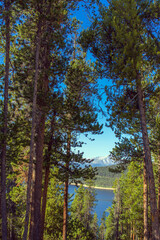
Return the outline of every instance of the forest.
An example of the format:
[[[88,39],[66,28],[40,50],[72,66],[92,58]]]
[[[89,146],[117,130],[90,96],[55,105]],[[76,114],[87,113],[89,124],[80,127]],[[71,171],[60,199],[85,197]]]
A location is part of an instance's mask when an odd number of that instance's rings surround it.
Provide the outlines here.
[[[118,165],[114,165],[116,166],[99,167],[96,167],[96,173],[95,180],[93,182],[94,186],[97,187],[109,188],[113,188],[115,181],[121,177],[121,172],[125,174],[127,172],[123,170],[124,171],[117,171]]]
[[[159,112],[160,86],[160,0],[25,0],[0,0],[0,138],[0,171],[1,175],[0,194],[0,239],[5,240],[72,240],[76,239],[89,240],[160,240],[160,116]],[[98,224],[97,215],[92,213],[95,205],[95,192],[92,186],[98,171],[92,167],[92,159],[83,158],[83,152],[79,150],[86,142],[80,141],[80,135],[84,136],[92,141],[97,134],[103,134],[103,127],[111,128],[118,140],[110,153],[110,157],[116,165],[110,168],[110,172],[119,174],[113,185],[115,189],[115,197],[112,207],[108,209],[109,215],[103,215],[100,226]],[[76,11],[82,7],[90,20],[89,28],[82,29],[80,20],[76,17]],[[68,192],[69,183],[79,184],[83,182],[87,183],[88,189],[81,185],[77,190],[73,202]],[[104,115],[106,120],[105,127],[99,121],[99,114]],[[101,81],[106,82],[103,90],[99,87]],[[102,170],[100,174],[105,178],[105,174]],[[89,134],[94,135],[91,139]]]

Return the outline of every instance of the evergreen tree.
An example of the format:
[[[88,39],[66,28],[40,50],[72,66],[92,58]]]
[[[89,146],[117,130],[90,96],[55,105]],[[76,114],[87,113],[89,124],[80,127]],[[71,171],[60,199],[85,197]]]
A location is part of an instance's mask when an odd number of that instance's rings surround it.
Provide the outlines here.
[[[146,86],[155,80],[155,77],[158,72],[158,68],[157,53],[159,44],[158,31],[155,35],[154,29],[156,31],[159,24],[157,12],[157,7],[159,7],[159,1],[152,2],[144,1],[143,3],[138,1],[129,1],[111,1],[107,10],[103,5],[100,9],[100,19],[94,22],[90,31],[86,31],[82,36],[84,46],[88,45],[95,56],[98,58],[100,67],[102,66],[103,73],[111,77],[119,93],[123,93],[127,91],[135,93],[133,97],[130,96],[131,100],[137,98],[139,113],[139,119],[141,124],[141,128],[143,143],[145,158],[145,164],[147,177],[149,185],[150,202],[152,217],[153,239],[159,239],[159,225],[158,221],[156,197],[155,186],[152,163],[151,160],[151,154],[147,128],[146,112],[145,107],[145,99],[147,98],[145,95]],[[120,118],[123,120],[123,110]],[[150,28],[150,23],[152,26],[152,31]],[[126,109],[126,105],[122,107]],[[112,110],[114,114],[114,109],[112,109]]]
[[[143,232],[143,189],[143,165],[135,162],[133,162],[129,165],[127,174],[122,176],[117,184],[118,187],[116,191],[115,198],[112,209],[109,210],[110,213],[106,221],[106,239],[127,239],[142,238],[144,237]]]
[[[101,223],[99,229],[99,238],[100,240],[104,240],[105,238],[106,224],[105,223],[106,215],[104,211],[102,218],[101,219]]]
[[[58,183],[58,169],[54,169],[54,171],[51,171],[51,176],[50,178],[48,191],[47,198],[46,215],[45,230],[44,235],[44,239],[62,239],[62,235],[63,217],[63,187],[61,183]],[[54,232],[53,230],[54,228]]]
[[[95,230],[95,216],[93,213],[93,209],[95,205],[95,191],[93,188],[89,187],[90,188],[85,188],[81,185],[76,192],[76,193],[75,197],[71,205],[71,226],[72,230],[71,230],[69,235],[69,239],[88,239],[96,239],[96,235],[93,231],[94,228]]]
[[[10,44],[10,13],[9,15],[10,7],[10,1],[4,1],[4,9],[5,13],[4,17],[5,21],[5,37],[6,43],[5,50],[6,48],[5,59],[5,76],[4,80],[5,84],[4,91],[4,112],[3,131],[2,151],[1,156],[2,154],[1,167],[1,206],[2,226],[2,238],[5,240],[7,240],[7,214],[6,195],[6,159],[7,139],[7,134],[8,114],[8,95],[9,75],[9,64]]]
[[[34,148],[35,140],[36,120],[36,111],[37,93],[38,78],[39,64],[40,46],[41,38],[40,40],[41,34],[41,24],[40,20],[39,20],[37,28],[36,42],[35,65],[35,69],[34,88],[33,98],[32,111],[32,127],[31,132],[30,151],[30,155],[29,168],[28,175],[27,194],[27,203],[25,221],[25,225],[23,237],[23,240],[27,239],[28,227],[29,219],[30,207],[31,189],[32,180],[33,170],[33,166]]]
[[[83,55],[79,55],[75,60],[75,56],[73,57],[73,61],[71,61],[66,77],[65,81],[66,87],[65,93],[66,97],[64,100],[64,110],[65,114],[63,120],[63,125],[66,129],[67,134],[66,135],[67,140],[66,153],[67,151],[65,162],[66,160],[65,166],[66,170],[65,175],[65,185],[64,194],[65,192],[64,201],[64,212],[63,235],[63,240],[67,239],[67,218],[68,212],[67,214],[68,201],[67,203],[68,195],[69,173],[69,168],[74,168],[74,179],[77,173],[82,178],[86,176],[85,169],[80,168],[80,164],[87,163],[87,160],[80,158],[80,154],[76,161],[74,159],[71,153],[72,141],[73,135],[76,136],[77,134],[89,132],[96,134],[100,133],[102,126],[99,125],[97,121],[97,115],[95,114],[95,110],[93,105],[91,101],[96,90],[95,86],[96,82],[96,75],[95,71],[94,66],[90,66],[85,60]],[[73,162],[77,162],[77,166],[73,166]],[[76,147],[75,140],[76,138],[74,138],[74,144]],[[76,157],[75,153],[74,157]],[[77,161],[78,159],[81,161]],[[74,52],[75,55],[75,49]]]
[[[93,216],[93,219],[90,227],[91,227],[94,237],[93,239],[96,240],[100,238],[98,238],[99,234],[99,232],[98,219],[96,211]]]

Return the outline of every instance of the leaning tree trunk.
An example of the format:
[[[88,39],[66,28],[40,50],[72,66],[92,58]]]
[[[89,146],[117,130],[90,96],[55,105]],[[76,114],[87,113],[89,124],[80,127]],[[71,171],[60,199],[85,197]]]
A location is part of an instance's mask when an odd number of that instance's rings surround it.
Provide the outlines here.
[[[148,188],[147,179],[146,170],[145,163],[144,161],[144,165],[143,180],[143,202],[144,218],[144,240],[148,240],[149,238],[148,223]]]
[[[26,240],[27,238],[28,233],[28,229],[30,210],[30,205],[31,199],[30,201],[31,195],[32,184],[33,166],[34,149],[35,137],[36,119],[36,110],[37,94],[38,76],[39,57],[40,53],[41,35],[41,21],[39,21],[38,26],[36,44],[36,52],[35,67],[35,71],[34,88],[33,97],[32,116],[32,123],[31,132],[30,151],[29,169],[28,173],[27,192],[26,212],[25,219],[25,223],[23,236],[23,240]]]
[[[69,168],[70,152],[71,144],[71,135],[69,131],[68,135],[67,144],[67,151],[66,166],[65,165],[66,171],[65,178],[64,195],[64,199],[63,216],[63,240],[66,240],[67,238],[67,230],[68,214],[68,190],[69,180],[69,176],[68,172]]]
[[[8,108],[8,93],[9,73],[9,63],[10,43],[10,19],[9,15],[10,5],[10,0],[4,0],[5,10],[5,27],[6,47],[6,54],[5,59],[6,57],[5,66],[5,76],[4,99],[4,113],[3,130],[2,149],[2,153],[1,172],[1,206],[2,226],[2,238],[3,240],[7,240],[7,216],[6,197],[6,154],[7,140],[7,136]]]
[[[147,130],[146,117],[145,110],[145,106],[143,98],[143,92],[141,84],[141,80],[139,76],[137,79],[137,83],[138,101],[139,109],[140,113],[140,117],[142,133],[143,143],[145,159],[146,173],[148,181],[149,186],[150,206],[151,210],[152,230],[152,240],[159,240],[159,223],[158,218],[157,203],[156,198],[155,183],[154,179],[153,168],[151,158],[151,154],[150,150],[148,134]]]

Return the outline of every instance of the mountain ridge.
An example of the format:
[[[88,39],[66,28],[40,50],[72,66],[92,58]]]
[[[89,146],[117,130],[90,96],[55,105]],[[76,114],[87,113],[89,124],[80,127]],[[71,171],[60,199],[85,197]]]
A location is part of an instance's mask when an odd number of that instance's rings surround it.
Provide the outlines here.
[[[111,166],[115,164],[111,158],[110,156],[104,156],[106,157],[99,156],[94,158],[93,157],[93,162],[91,163],[92,167],[100,167]]]

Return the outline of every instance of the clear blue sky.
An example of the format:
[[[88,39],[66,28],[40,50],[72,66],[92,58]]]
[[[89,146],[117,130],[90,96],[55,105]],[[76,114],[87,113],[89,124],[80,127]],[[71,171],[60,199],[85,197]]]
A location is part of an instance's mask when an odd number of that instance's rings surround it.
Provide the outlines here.
[[[105,124],[106,120],[104,116],[101,115],[103,114],[99,114],[99,123],[104,124],[103,131],[104,133],[100,135],[91,135],[91,134],[88,136],[95,139],[95,141],[91,141],[85,137],[83,136],[79,139],[87,143],[81,148],[80,147],[80,151],[84,152],[84,157],[89,158],[94,158],[99,156],[103,157],[104,156],[108,156],[110,151],[111,151],[114,146],[116,141],[118,141],[119,140],[115,138],[114,134],[110,128],[105,127]],[[87,11],[82,7],[80,5],[80,9],[74,13],[74,16],[76,16],[76,18],[82,22],[81,28],[84,29],[88,28],[90,25],[89,16],[91,13],[90,14],[88,9]],[[103,87],[107,84],[107,79],[102,79],[104,80],[99,80],[100,86]],[[105,103],[105,95],[104,93],[103,97],[103,99]],[[105,109],[104,105],[103,108],[104,109]]]
[[[96,139],[94,141],[90,141],[90,140],[83,136],[79,139],[87,143],[81,148],[80,147],[80,151],[84,152],[84,157],[89,158],[94,158],[99,156],[103,157],[108,156],[110,151],[111,151],[115,144],[113,144],[117,141],[119,141],[115,138],[114,134],[110,128],[108,128],[104,127],[103,129],[104,133],[100,135],[89,135],[89,137],[94,138]],[[100,123],[104,123],[105,121],[105,119],[100,119]]]

